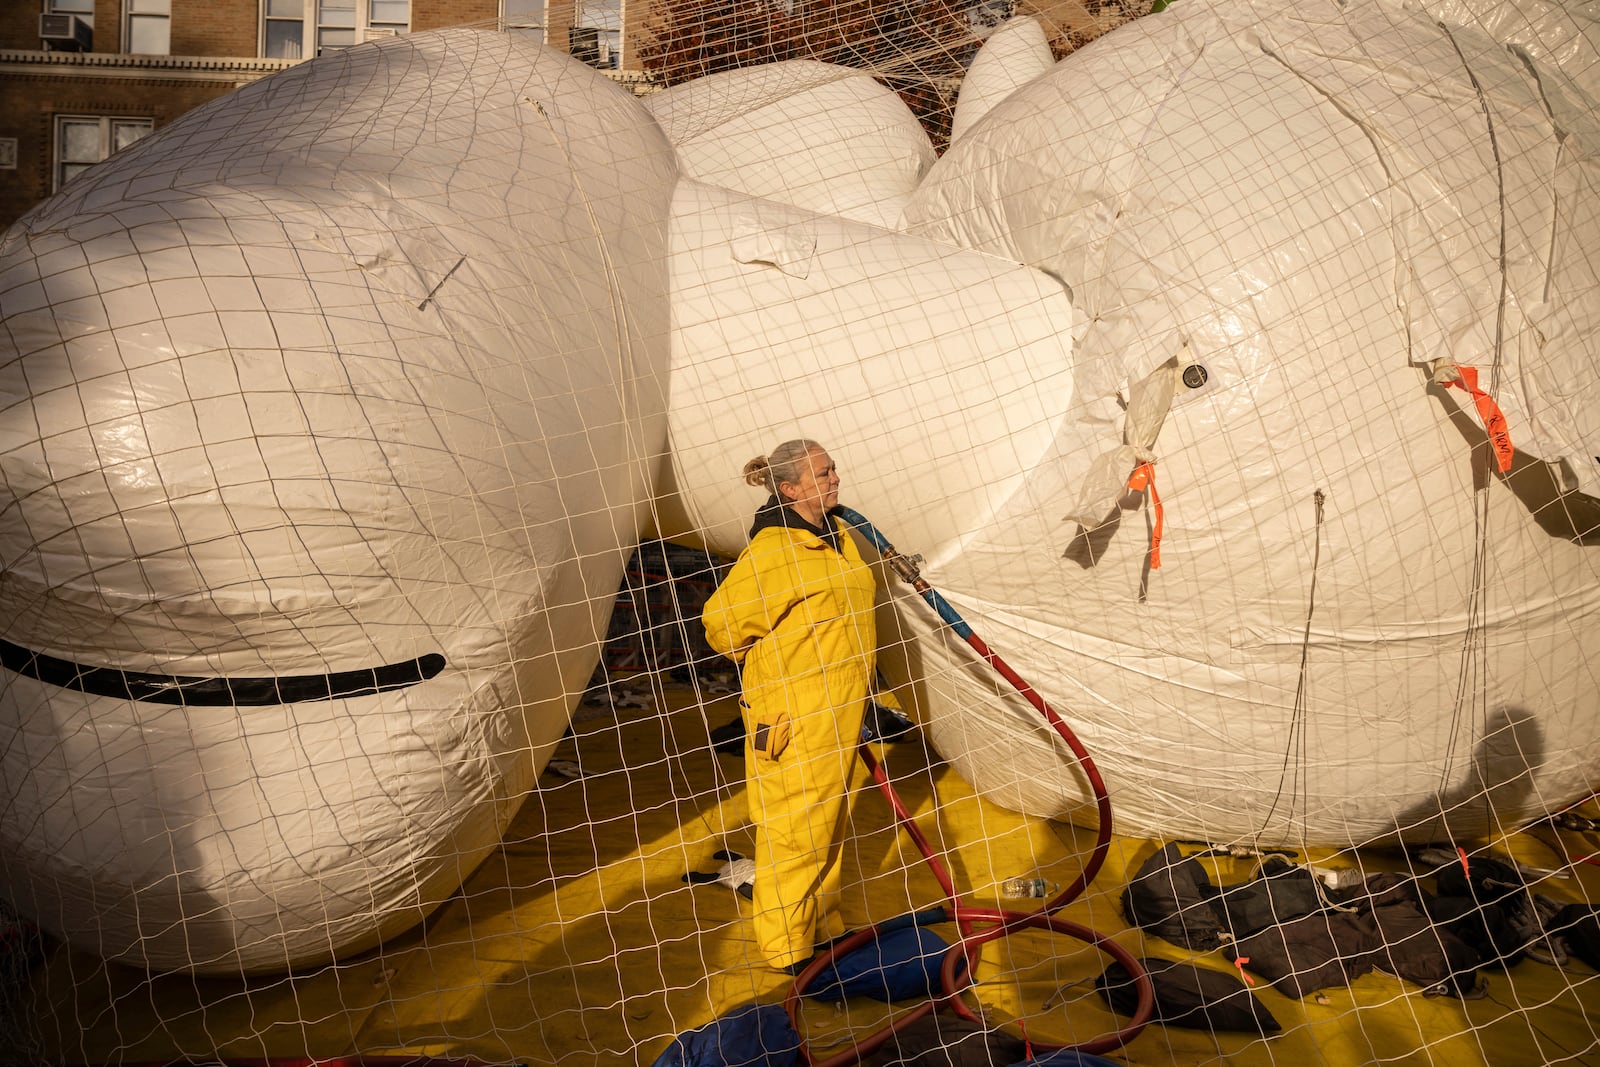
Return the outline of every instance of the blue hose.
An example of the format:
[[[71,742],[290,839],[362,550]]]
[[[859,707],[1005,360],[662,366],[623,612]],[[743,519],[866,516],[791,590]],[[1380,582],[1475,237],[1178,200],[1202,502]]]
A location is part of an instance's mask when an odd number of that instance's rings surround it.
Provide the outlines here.
[[[974,632],[962,617],[921,575],[917,565],[921,557],[909,557],[901,553],[860,513],[844,505],[838,505],[830,510],[862,533],[887,563],[925,599],[943,621],[947,624],[964,640],[970,639]]]

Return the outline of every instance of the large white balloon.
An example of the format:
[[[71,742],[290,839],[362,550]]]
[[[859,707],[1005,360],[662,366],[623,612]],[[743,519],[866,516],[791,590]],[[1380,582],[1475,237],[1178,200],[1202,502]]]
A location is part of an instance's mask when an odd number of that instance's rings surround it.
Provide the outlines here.
[[[1511,826],[1594,789],[1600,733],[1597,519],[1600,389],[1600,177],[1592,18],[1553,12],[1446,19],[1389,3],[1185,2],[1112,33],[1042,73],[1027,25],[1002,28],[980,56],[982,98],[904,208],[902,234],[851,242],[855,249],[915,237],[1013,262],[1057,293],[1011,283],[962,305],[919,279],[933,339],[866,324],[868,367],[805,364],[805,345],[781,338],[772,362],[805,382],[739,404],[721,461],[693,420],[699,400],[673,405],[674,473],[703,529],[737,531],[737,466],[756,443],[811,427],[843,465],[847,497],[904,549],[925,552],[932,584],[1077,727],[1111,786],[1120,829],[1216,840],[1347,845],[1396,834],[1424,840]],[[885,659],[910,681],[937,749],[992,800],[1045,816],[1088,814],[1086,785],[1059,739],[904,590]],[[736,364],[748,397],[760,356],[680,329],[674,348],[674,387]],[[1453,385],[1465,367],[1503,412],[1517,460],[1500,473],[1471,393]],[[993,341],[1007,321],[1053,320],[1059,348],[1036,365]],[[1152,458],[1164,521],[1159,570],[1152,566],[1153,507],[1123,487],[1141,459]],[[1037,386],[1019,392],[964,376],[941,339]],[[740,292],[782,283],[796,300],[827,285],[763,275],[754,265]],[[888,375],[870,373],[878,351],[893,352]],[[893,290],[889,270],[860,285]]]
[[[359,948],[421,919],[493,848],[561,733],[593,667],[623,566],[638,536],[663,444],[667,349],[664,241],[675,166],[666,139],[635,100],[580,63],[506,35],[454,32],[337,53],[292,69],[192,113],[74,184],[9,231],[0,265],[6,348],[0,361],[0,474],[4,479],[0,595],[8,673],[0,690],[0,892],[47,928],[88,950],[156,968],[231,971],[283,968]]]

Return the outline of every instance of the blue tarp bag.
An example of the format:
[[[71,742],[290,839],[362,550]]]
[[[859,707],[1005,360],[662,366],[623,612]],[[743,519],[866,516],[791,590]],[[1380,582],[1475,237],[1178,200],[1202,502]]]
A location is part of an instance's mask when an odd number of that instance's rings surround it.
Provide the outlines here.
[[[950,944],[919,924],[946,921],[942,908],[924,912],[900,916],[877,927],[875,940],[833,961],[808,986],[803,994],[819,1001],[833,1002],[857,995],[888,1002],[928,998],[940,985],[940,969]],[[791,1067],[800,1063],[801,1038],[791,1025],[783,1005],[748,1004],[680,1036],[655,1060],[651,1067]],[[966,968],[964,959],[958,963],[958,973]],[[1076,1067],[1069,1060],[1058,1067]]]
[[[943,938],[919,925],[896,926],[883,924],[875,940],[835,960],[817,976],[804,992],[806,996],[824,1002],[834,1002],[857,996],[891,1003],[926,998],[939,989],[942,960],[951,946]],[[963,960],[958,963],[958,974],[966,966]]]
[[[1067,1048],[1045,1053],[1019,1064],[1012,1065],[1012,1067],[1126,1067],[1119,1061],[1113,1060]]]
[[[800,1062],[800,1037],[793,1028],[782,1005],[749,1004],[734,1010],[696,1029],[681,1035],[654,1061],[652,1067],[792,1067]]]

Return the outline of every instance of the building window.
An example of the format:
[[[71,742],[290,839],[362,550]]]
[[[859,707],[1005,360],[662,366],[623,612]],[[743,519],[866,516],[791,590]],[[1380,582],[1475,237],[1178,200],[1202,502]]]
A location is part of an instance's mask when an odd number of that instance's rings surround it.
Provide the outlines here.
[[[502,0],[501,19],[503,28],[510,33],[528,37],[542,44],[545,39],[544,23],[545,15],[545,0]]]
[[[171,0],[126,0],[126,20],[125,51],[132,54],[165,55],[170,54],[170,24]]]
[[[356,10],[357,0],[316,0],[316,45],[318,54],[325,50],[351,46],[356,43]]]
[[[405,33],[409,28],[410,0],[369,0],[370,7],[367,25],[369,30],[395,34]]]
[[[580,0],[574,25],[569,32],[569,52],[575,58],[600,69],[616,69],[620,66],[621,52],[621,0]]]
[[[263,0],[263,55],[268,58],[299,59],[326,51],[350,46],[366,40],[408,32],[411,0]]]
[[[303,54],[304,0],[266,0],[264,11],[263,53],[266,58],[288,59],[300,59]]]
[[[73,14],[80,18],[92,28],[94,19],[94,0],[45,0],[44,10],[45,14]]]
[[[154,125],[151,118],[72,116],[58,116],[55,121],[54,188],[58,190],[74,177],[123,148],[151,133]]]

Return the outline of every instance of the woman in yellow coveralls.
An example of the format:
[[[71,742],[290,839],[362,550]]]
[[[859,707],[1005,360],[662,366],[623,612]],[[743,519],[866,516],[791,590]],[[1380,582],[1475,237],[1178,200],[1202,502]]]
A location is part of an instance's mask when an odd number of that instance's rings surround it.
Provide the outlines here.
[[[754,929],[759,949],[772,966],[794,972],[813,956],[819,939],[832,939],[846,932],[840,912],[842,845],[859,738],[875,666],[874,578],[842,521],[828,513],[838,502],[839,476],[828,453],[813,441],[786,442],[745,466],[746,482],[767,488],[772,496],[756,513],[749,544],[702,611],[709,645],[742,665],[742,712],[746,728],[745,757],[751,816],[755,824]]]

